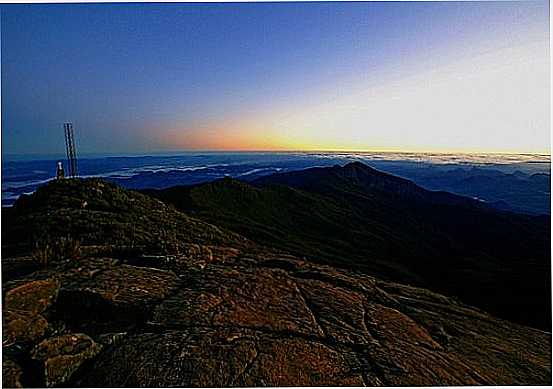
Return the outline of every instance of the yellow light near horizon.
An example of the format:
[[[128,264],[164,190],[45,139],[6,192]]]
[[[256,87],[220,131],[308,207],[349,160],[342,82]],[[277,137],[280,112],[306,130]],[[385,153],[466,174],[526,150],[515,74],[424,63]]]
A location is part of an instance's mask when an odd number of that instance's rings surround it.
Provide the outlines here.
[[[269,131],[286,146],[297,149],[359,150],[393,150],[468,152],[523,152],[550,153],[549,134],[550,125],[549,100],[549,68],[547,58],[538,53],[544,46],[539,43],[522,47],[507,48],[449,65],[378,87],[359,88],[348,93],[341,92],[326,102],[298,107],[276,117],[271,123]]]
[[[348,84],[337,87],[334,93],[316,94],[309,101],[291,100],[287,105],[270,107],[255,114],[225,118],[223,122],[172,131],[166,143],[178,148],[232,150],[393,151],[468,153],[518,153],[523,152],[550,154],[549,132],[550,128],[549,63],[548,57],[543,55],[544,43],[539,41],[528,45],[503,48],[474,57],[452,62],[447,65],[408,75],[377,84]]]

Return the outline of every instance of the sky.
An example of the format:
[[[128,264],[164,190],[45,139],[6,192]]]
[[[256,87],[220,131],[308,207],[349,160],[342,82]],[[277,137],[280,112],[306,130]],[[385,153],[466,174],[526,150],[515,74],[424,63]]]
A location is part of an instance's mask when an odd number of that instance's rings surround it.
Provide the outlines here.
[[[550,101],[549,6],[547,1],[513,1],[509,2],[238,3],[214,4],[3,4],[0,8],[1,40],[1,82],[2,156],[64,153],[63,121],[74,122],[79,152],[135,154],[187,150],[337,150],[550,153]]]

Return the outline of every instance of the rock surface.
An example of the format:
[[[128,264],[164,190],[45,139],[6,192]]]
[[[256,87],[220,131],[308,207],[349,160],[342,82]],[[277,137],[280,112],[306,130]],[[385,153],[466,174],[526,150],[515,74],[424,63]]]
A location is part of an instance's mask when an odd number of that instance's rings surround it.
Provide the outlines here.
[[[47,387],[57,386],[66,382],[77,369],[87,360],[99,353],[102,347],[94,342],[91,338],[84,334],[68,334],[60,336],[46,339],[39,343],[32,352],[32,358],[43,362],[45,373],[45,382]]]
[[[4,307],[9,310],[15,310],[26,311],[32,314],[40,314],[50,306],[57,296],[59,285],[55,280],[38,280],[29,283],[25,283],[8,291],[4,298]]]
[[[3,345],[6,346],[13,344],[16,342],[32,342],[42,337],[46,330],[48,324],[45,318],[39,314],[34,314],[23,311],[14,311],[5,309],[3,313]]]
[[[22,373],[21,367],[11,360],[5,357],[4,356],[2,364],[2,383],[3,387],[8,388],[21,388],[23,387],[20,380]]]
[[[482,311],[460,304],[453,299],[422,289],[382,281],[363,275],[305,262],[286,255],[234,252],[234,256],[214,254],[208,263],[190,261],[183,257],[160,262],[160,269],[129,264],[144,261],[107,258],[82,259],[78,262],[44,272],[33,273],[18,281],[15,288],[6,292],[7,297],[55,274],[60,293],[44,313],[51,321],[64,321],[66,334],[43,338],[31,352],[31,357],[44,363],[44,385],[97,386],[314,386],[413,385],[546,384],[551,381],[551,339],[550,334],[497,319]]]
[[[46,330],[48,324],[46,319],[41,315],[53,302],[56,299],[59,288],[59,283],[54,280],[37,280],[29,282],[24,282],[19,285],[15,282],[15,287],[7,291],[4,298],[3,325],[3,345],[10,345],[16,342],[32,342],[43,336]]]

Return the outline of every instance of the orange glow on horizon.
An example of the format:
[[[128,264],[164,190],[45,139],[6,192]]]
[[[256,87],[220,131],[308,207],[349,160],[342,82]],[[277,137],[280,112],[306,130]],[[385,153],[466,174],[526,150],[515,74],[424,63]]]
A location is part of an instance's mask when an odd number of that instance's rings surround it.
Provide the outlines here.
[[[167,136],[160,144],[161,148],[168,150],[247,152],[323,152],[368,153],[372,152],[454,154],[522,154],[545,155],[550,156],[550,149],[539,150],[525,151],[508,149],[500,150],[445,148],[397,146],[393,147],[362,145],[334,144],[313,140],[302,139],[302,140],[287,139],[283,136],[273,131],[264,131],[251,126],[245,127],[229,125],[227,126],[206,126],[189,129],[175,129],[165,132]]]

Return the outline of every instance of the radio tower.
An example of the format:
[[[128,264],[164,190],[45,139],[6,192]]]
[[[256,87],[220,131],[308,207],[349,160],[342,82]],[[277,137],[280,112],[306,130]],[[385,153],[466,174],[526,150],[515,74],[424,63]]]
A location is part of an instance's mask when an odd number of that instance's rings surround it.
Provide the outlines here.
[[[68,167],[67,177],[78,177],[77,166],[76,147],[74,139],[74,133],[73,124],[69,122],[64,123],[64,128],[66,148]]]

